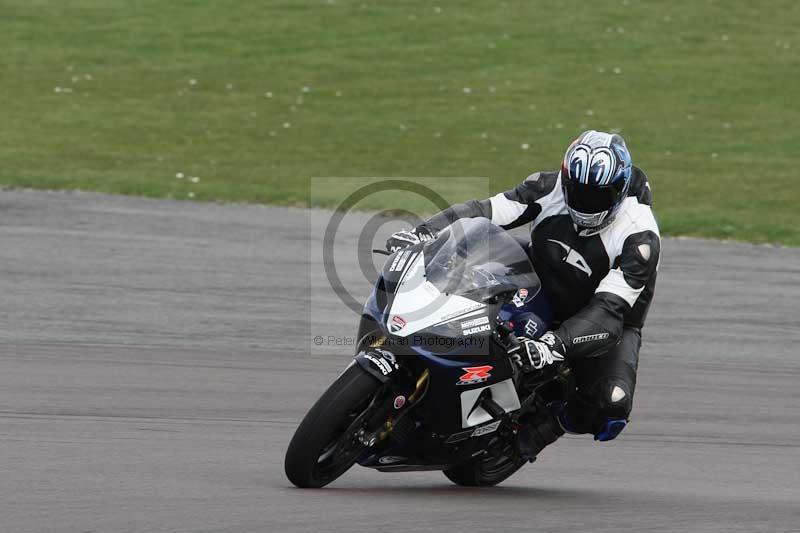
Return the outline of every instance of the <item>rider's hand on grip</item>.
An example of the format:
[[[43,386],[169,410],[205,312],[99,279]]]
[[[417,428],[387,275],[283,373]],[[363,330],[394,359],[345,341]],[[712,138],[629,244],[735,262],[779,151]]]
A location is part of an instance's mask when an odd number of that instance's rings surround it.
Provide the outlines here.
[[[564,344],[551,332],[547,332],[537,340],[521,337],[517,338],[518,344],[508,350],[508,354],[517,365],[525,372],[530,372],[534,370],[540,370],[549,365],[558,364],[564,361]]]
[[[411,230],[403,230],[393,233],[387,241],[386,245],[387,251],[394,252],[419,243],[436,238],[436,233],[430,229],[424,224],[422,224]]]

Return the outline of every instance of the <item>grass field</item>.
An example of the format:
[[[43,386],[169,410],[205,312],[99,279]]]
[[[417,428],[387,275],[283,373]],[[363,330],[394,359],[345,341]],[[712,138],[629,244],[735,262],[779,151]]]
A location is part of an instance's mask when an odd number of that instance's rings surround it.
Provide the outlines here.
[[[800,4],[793,1],[679,1],[549,2],[524,0],[496,2],[361,1],[105,0],[0,0],[0,99],[0,184],[41,188],[75,188],[140,195],[308,205],[310,178],[320,176],[471,176],[491,178],[490,190],[510,188],[533,170],[556,167],[567,143],[585,128],[619,130],[627,139],[636,163],[650,175],[663,232],[800,245],[800,193],[797,125],[800,121]],[[315,202],[333,206],[338,200],[335,188],[313,197]],[[460,200],[478,194],[467,182],[453,193]]]

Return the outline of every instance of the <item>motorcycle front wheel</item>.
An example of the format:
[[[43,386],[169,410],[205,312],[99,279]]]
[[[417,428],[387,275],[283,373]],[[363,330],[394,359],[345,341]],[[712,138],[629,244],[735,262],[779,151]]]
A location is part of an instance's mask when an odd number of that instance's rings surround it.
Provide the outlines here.
[[[345,370],[317,401],[301,422],[290,443],[285,456],[285,473],[293,484],[301,488],[320,488],[330,483],[342,475],[354,464],[365,448],[356,436],[361,427],[360,422],[367,418],[364,414],[371,406],[376,393],[382,385],[376,380],[355,363]]]

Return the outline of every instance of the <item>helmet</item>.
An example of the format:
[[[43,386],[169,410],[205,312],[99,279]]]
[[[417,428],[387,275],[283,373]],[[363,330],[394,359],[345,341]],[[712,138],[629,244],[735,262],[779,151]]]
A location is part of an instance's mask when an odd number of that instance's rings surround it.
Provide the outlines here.
[[[631,180],[632,168],[632,159],[624,140],[620,135],[590,130],[581,134],[568,148],[561,165],[560,175],[564,197],[570,215],[577,226],[584,229],[599,230],[611,223],[628,192]]]

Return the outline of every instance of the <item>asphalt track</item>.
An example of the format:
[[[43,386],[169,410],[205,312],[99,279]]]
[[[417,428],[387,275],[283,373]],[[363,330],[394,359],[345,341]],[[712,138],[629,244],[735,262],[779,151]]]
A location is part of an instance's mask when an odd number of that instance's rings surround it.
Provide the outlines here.
[[[566,437],[498,488],[477,490],[454,487],[439,473],[382,474],[357,467],[327,489],[311,491],[292,488],[282,473],[284,449],[303,413],[348,361],[350,352],[333,337],[354,334],[355,318],[332,294],[314,256],[328,212],[136,199],[90,194],[0,190],[0,531],[159,531],[296,532],[333,531],[800,531],[800,297],[800,250],[666,238],[656,300],[647,326],[632,424],[615,443],[598,444],[585,437]],[[356,237],[367,216],[349,216],[340,229],[337,262],[343,282],[361,299],[369,288],[355,264]],[[325,339],[320,347],[311,340],[318,333]]]

